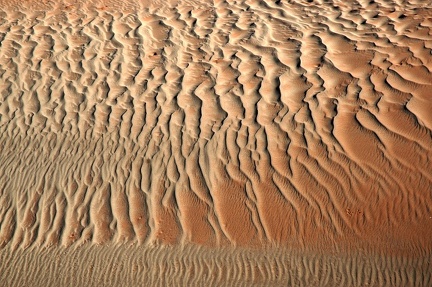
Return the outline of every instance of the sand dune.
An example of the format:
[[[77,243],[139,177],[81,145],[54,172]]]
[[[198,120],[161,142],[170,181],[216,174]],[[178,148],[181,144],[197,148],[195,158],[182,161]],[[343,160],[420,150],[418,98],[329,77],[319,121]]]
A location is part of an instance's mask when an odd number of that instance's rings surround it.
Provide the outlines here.
[[[432,245],[432,62],[431,5],[418,1],[306,1],[185,1],[132,3],[122,1],[58,2],[19,2],[3,0],[0,15],[0,241],[2,258],[13,252],[30,256],[24,249],[77,247],[123,243],[143,245],[206,246],[212,250],[223,247],[259,248],[356,252],[360,249],[387,255],[430,257]],[[427,286],[431,276],[424,273],[401,278],[417,278],[420,285]],[[374,284],[413,285],[415,281],[378,281]],[[364,285],[366,278],[361,277],[348,285]],[[332,282],[319,281],[311,284],[323,286]]]

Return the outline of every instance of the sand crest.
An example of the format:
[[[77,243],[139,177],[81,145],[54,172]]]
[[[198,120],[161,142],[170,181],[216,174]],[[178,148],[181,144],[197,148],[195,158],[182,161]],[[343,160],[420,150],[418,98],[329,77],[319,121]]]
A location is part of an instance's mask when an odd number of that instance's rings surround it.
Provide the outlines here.
[[[431,5],[418,1],[279,1],[150,1],[146,2],[118,1],[38,1],[20,2],[3,0],[0,12],[0,234],[1,256],[19,266],[11,254],[32,258],[46,248],[49,254],[65,250],[67,264],[73,264],[69,256],[83,256],[82,248],[89,248],[101,258],[112,258],[109,251],[129,254],[127,246],[134,244],[148,251],[160,247],[154,256],[162,256],[166,244],[181,254],[182,245],[197,249],[193,264],[201,265],[199,257],[212,252],[230,253],[223,248],[252,248],[266,254],[283,250],[337,252],[341,257],[367,250],[369,268],[380,268],[370,260],[377,254],[398,258],[409,255],[429,259],[432,246],[432,62]],[[430,275],[405,273],[393,281],[373,281],[375,286],[392,282],[398,285],[428,285]],[[2,265],[9,282],[31,282],[11,277],[9,267]],[[362,277],[348,284],[359,286],[368,282]],[[406,273],[406,263],[395,263],[396,269]],[[328,259],[323,255],[318,264],[328,264]],[[359,260],[351,259],[357,269]],[[418,260],[419,268],[427,262]],[[94,245],[103,245],[99,252]]]

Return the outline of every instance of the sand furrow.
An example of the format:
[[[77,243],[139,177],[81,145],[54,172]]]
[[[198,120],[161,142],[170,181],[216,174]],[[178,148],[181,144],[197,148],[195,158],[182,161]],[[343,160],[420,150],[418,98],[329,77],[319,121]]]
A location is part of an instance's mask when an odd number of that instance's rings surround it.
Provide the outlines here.
[[[149,250],[134,246],[124,247],[105,247],[96,248],[92,247],[41,251],[28,249],[17,251],[18,256],[29,259],[25,261],[13,261],[10,254],[0,251],[2,265],[1,269],[7,271],[0,277],[6,285],[24,286],[30,284],[41,286],[48,282],[58,285],[68,285],[72,284],[92,286],[123,284],[136,286],[143,284],[154,286],[179,285],[240,286],[276,286],[285,285],[308,286],[312,284],[322,286],[344,285],[353,286],[428,286],[432,278],[427,263],[430,258],[405,259],[381,256],[366,258],[359,254],[351,257],[327,257],[321,254],[316,255],[289,252],[279,253],[268,251],[225,250],[213,251],[212,255],[204,258],[200,255],[211,250],[189,246],[181,249],[172,247]],[[28,276],[2,276],[20,268],[26,268]],[[37,275],[42,273],[50,274],[47,277]],[[70,272],[75,276],[61,276]],[[68,261],[61,261],[65,255]],[[185,276],[174,276],[179,274],[185,274]]]
[[[325,241],[345,246],[380,247],[397,252],[430,252],[432,233],[432,184],[431,44],[430,4],[420,5],[418,1],[354,1],[349,5],[336,1],[218,1],[214,3],[186,1],[164,7],[156,0],[146,4],[112,1],[82,4],[47,4],[29,13],[33,4],[13,6],[11,0],[0,11],[0,246],[31,248],[35,246],[129,243],[184,245],[190,243],[209,246],[322,246]],[[257,285],[265,286],[267,279],[302,284],[297,275],[284,274],[285,259],[266,269],[250,265],[245,258],[239,258],[234,271],[205,259],[193,258],[170,267],[155,253],[160,269],[149,267],[153,275],[190,271],[203,276],[187,282],[235,283],[242,274]],[[384,262],[369,262],[336,283],[359,286],[364,283],[397,285],[428,284],[431,278],[406,269],[397,276],[378,269]],[[335,274],[352,272],[353,266],[336,265],[324,268],[312,258],[309,262],[298,262],[299,269],[318,277],[312,285],[332,285]],[[207,272],[215,269],[226,277],[211,277]],[[361,259],[352,259],[351,264],[360,264]]]

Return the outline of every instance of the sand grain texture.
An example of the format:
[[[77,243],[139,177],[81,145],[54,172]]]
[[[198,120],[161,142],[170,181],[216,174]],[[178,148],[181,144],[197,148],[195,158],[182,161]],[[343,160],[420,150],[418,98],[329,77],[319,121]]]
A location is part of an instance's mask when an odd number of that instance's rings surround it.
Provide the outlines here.
[[[232,258],[229,248],[237,247],[252,254],[230,265],[241,274],[246,272],[247,284],[260,286],[293,284],[295,270],[284,250],[329,252],[321,257],[308,256],[310,265],[324,266],[333,262],[341,268],[348,260],[360,274],[359,262],[365,262],[371,273],[354,278],[350,272],[325,270],[317,275],[312,267],[302,271],[318,277],[304,277],[295,285],[320,286],[348,285],[427,286],[431,281],[429,268],[432,245],[432,12],[427,1],[261,1],[187,1],[159,2],[101,1],[71,2],[1,0],[0,17],[0,256],[14,264],[0,265],[11,286],[26,285],[25,279],[10,277],[11,267],[27,264],[11,256],[16,254],[36,264],[35,254],[46,262],[48,254],[64,254],[68,265],[88,249],[98,258],[112,258],[113,254],[131,254],[125,246],[134,245],[155,257],[190,255],[193,268],[205,268],[217,273],[216,278],[193,283],[232,286],[234,278],[213,266],[202,267],[203,260],[213,252]],[[263,271],[247,273],[246,261],[258,257],[262,254],[280,254],[274,258],[284,276],[276,277]],[[166,244],[175,250],[175,255],[164,255]],[[187,264],[183,263],[174,272],[187,272]],[[404,257],[417,267],[410,271]],[[387,275],[381,265],[396,271]],[[393,265],[385,265],[387,258],[394,258]],[[264,281],[253,281],[257,273]],[[132,284],[143,282],[117,279]],[[342,257],[331,258],[335,252]]]

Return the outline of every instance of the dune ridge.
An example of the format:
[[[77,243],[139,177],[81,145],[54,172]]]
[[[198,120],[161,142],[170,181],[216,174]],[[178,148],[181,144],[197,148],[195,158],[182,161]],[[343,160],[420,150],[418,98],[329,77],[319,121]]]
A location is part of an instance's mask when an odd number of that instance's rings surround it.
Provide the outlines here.
[[[432,174],[431,103],[429,99],[431,86],[429,37],[423,27],[429,27],[426,8],[416,9],[413,15],[399,7],[387,8],[357,2],[358,11],[377,9],[360,19],[359,13],[342,6],[319,7],[303,3],[231,2],[219,1],[210,9],[181,6],[176,8],[144,9],[134,13],[93,9],[87,12],[69,11],[2,12],[0,63],[2,94],[0,110],[2,185],[1,242],[19,245],[60,243],[70,244],[79,239],[101,243],[111,240],[159,240],[169,243],[184,241],[209,244],[284,244],[292,239],[328,236],[360,236],[378,227],[392,232],[397,225],[418,231],[432,225],[430,205]]]
[[[391,254],[430,254],[432,243],[432,116],[431,5],[418,1],[351,1],[349,5],[341,1],[218,1],[210,2],[174,1],[164,5],[160,1],[146,2],[16,2],[3,0],[0,23],[0,247],[16,250],[40,247],[123,243],[220,246],[317,248],[332,251],[335,247],[379,249]]]

